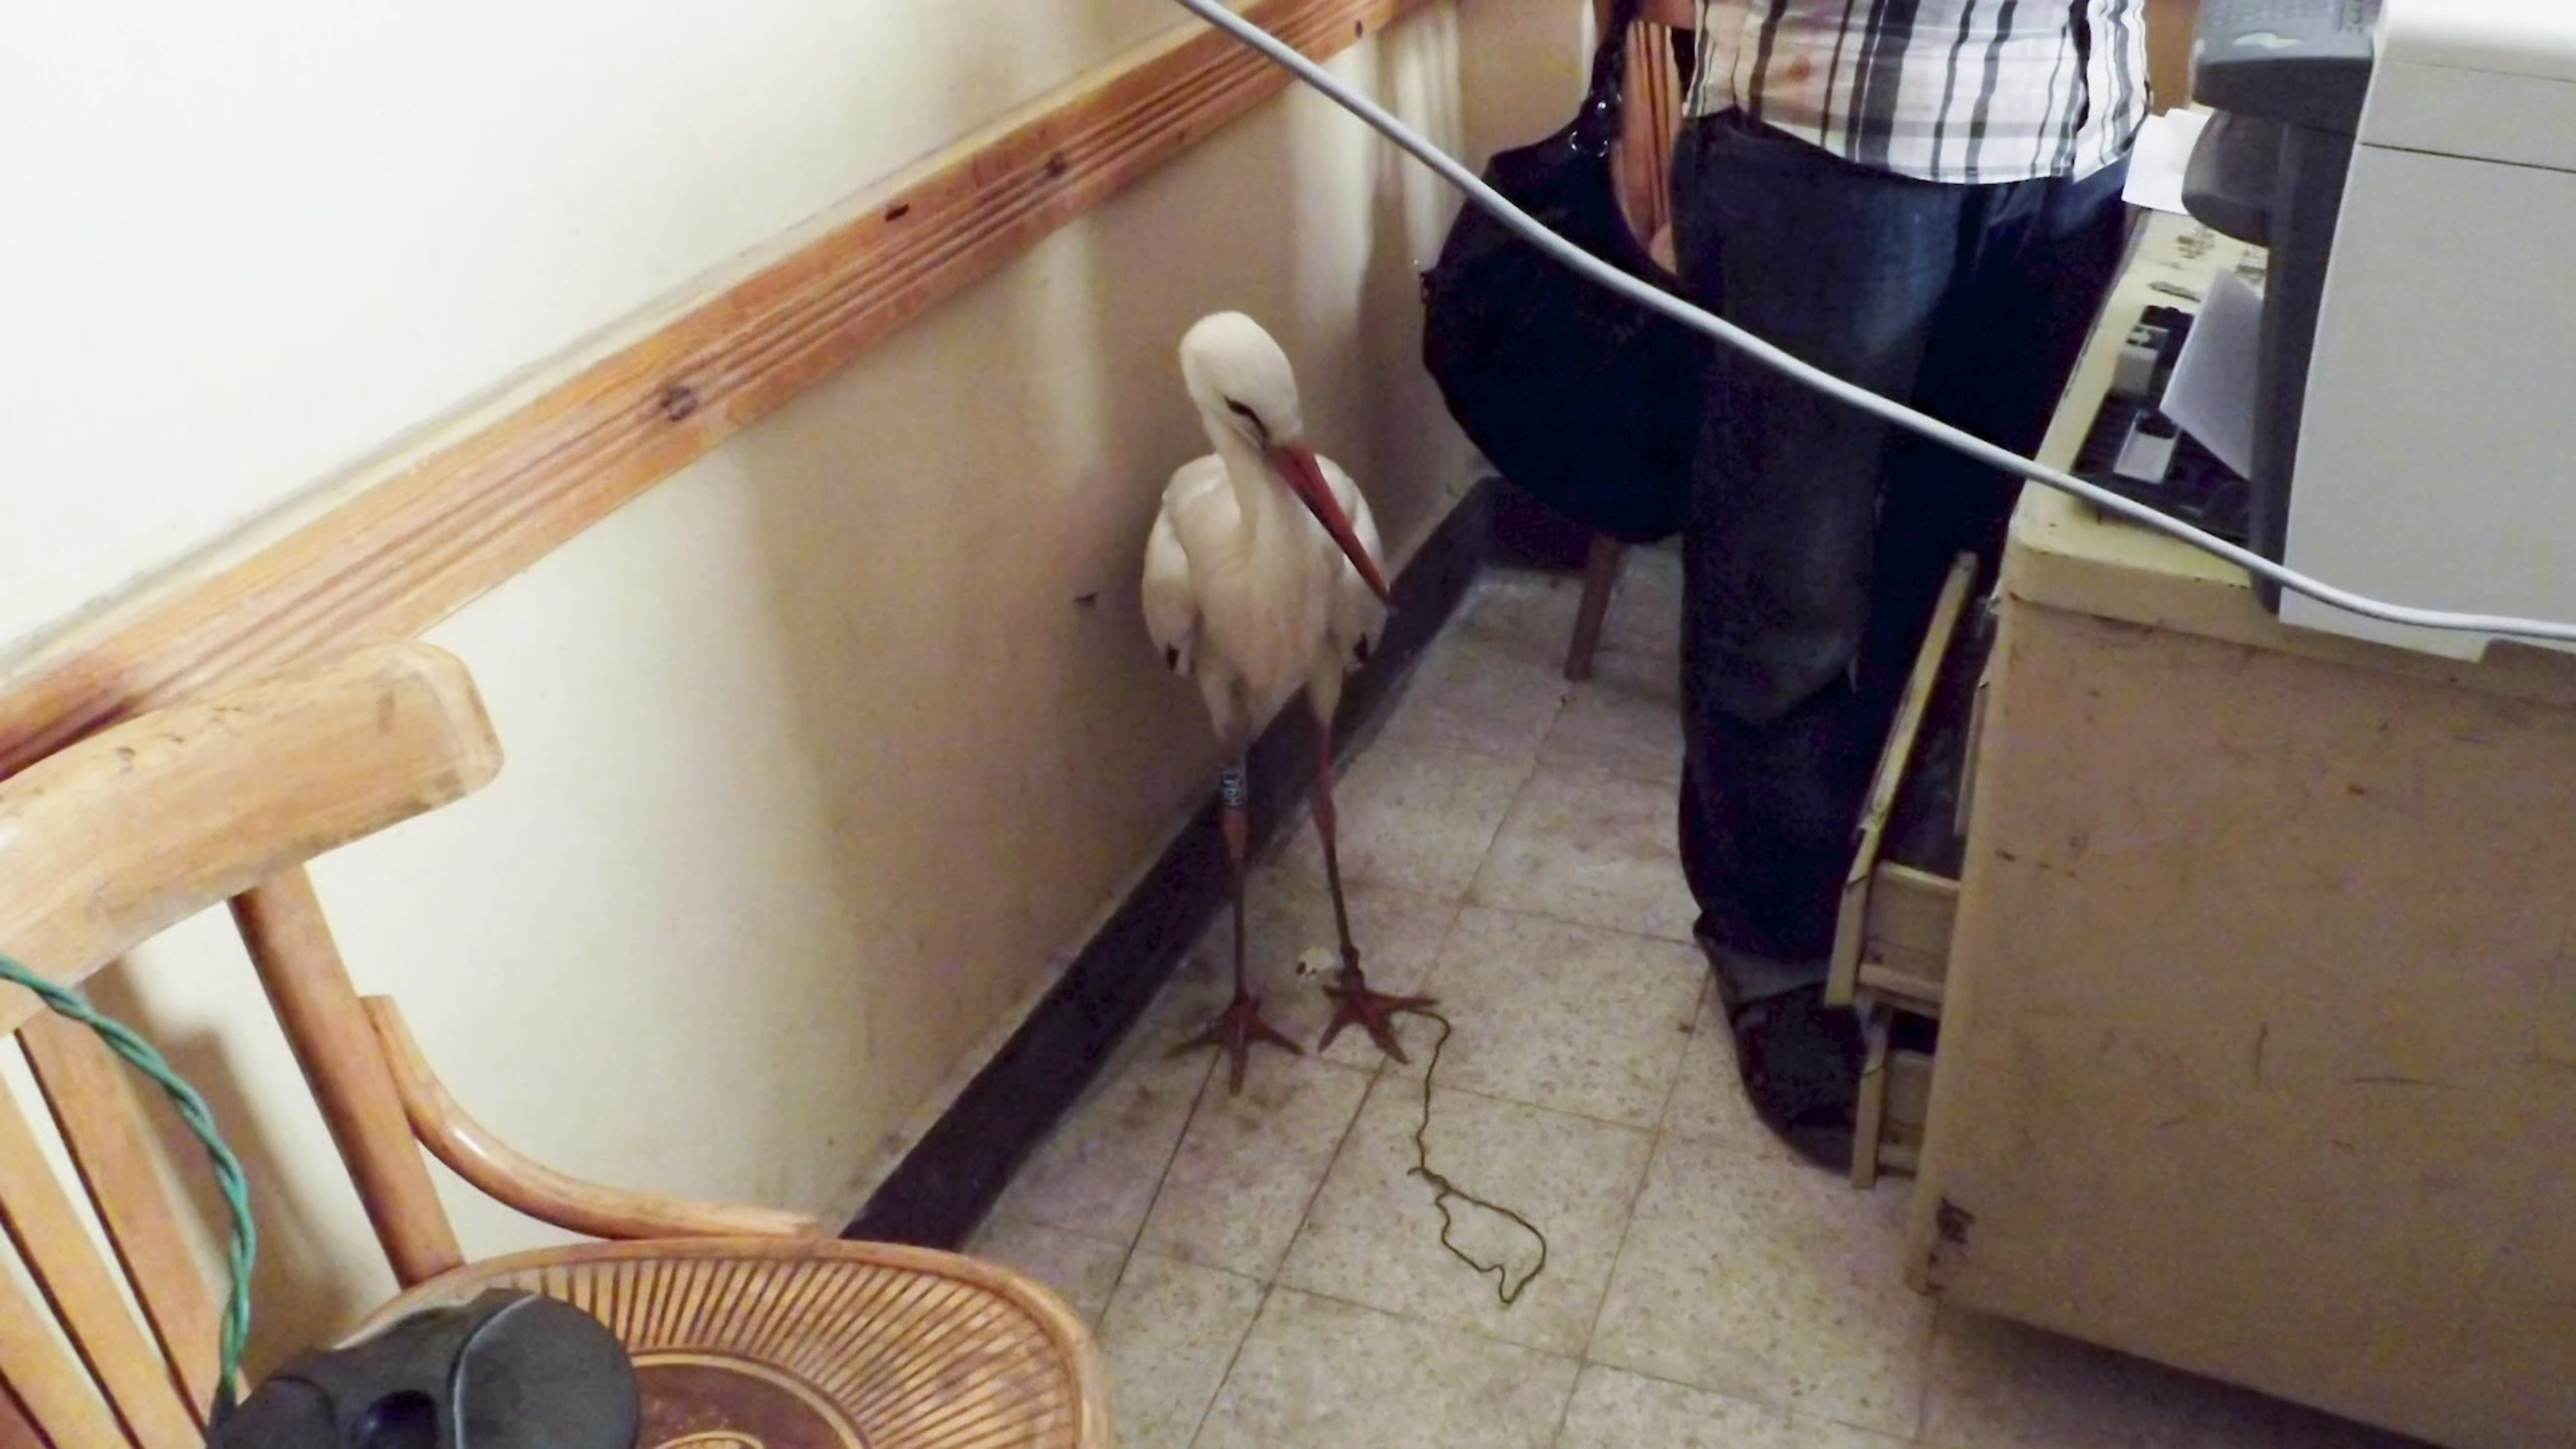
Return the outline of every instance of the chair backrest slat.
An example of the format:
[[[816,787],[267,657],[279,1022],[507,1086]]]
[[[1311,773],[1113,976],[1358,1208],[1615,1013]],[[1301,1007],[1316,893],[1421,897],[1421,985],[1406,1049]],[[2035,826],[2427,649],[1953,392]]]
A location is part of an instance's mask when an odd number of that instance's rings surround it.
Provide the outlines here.
[[[20,1404],[4,1379],[0,1379],[0,1443],[12,1446],[27,1445],[45,1449],[47,1438],[37,1427],[34,1420]]]
[[[43,1151],[38,1136],[14,1100],[0,1101],[0,1218],[22,1262],[54,1310],[53,1315],[127,1431],[127,1438],[142,1449],[202,1449],[202,1428],[183,1400],[170,1370],[127,1305],[112,1274]]]
[[[171,1194],[129,1070],[85,1026],[49,1015],[30,1022],[19,1035],[30,1066],[94,1208],[166,1360],[175,1366],[192,1411],[212,1402],[218,1370],[218,1311],[201,1259],[170,1208]]]
[[[70,987],[163,929],[247,892],[278,898],[288,909],[245,911],[256,949],[285,942],[296,961],[339,967],[300,867],[314,856],[470,794],[498,771],[499,747],[463,665],[428,645],[366,646],[330,662],[126,722],[0,780],[0,951]],[[83,1026],[54,1016],[27,991],[0,985],[0,1051],[15,1036],[35,1082],[32,1095],[8,1062],[0,1100],[0,1449],[201,1449],[218,1371],[217,1279],[175,1175],[198,1167],[167,1157],[136,1076]],[[331,1118],[340,1145],[382,1178],[407,1174],[415,1193],[388,1241],[409,1282],[457,1256],[421,1158],[379,1056],[358,1062],[374,1074],[334,1066],[352,1041],[374,1050],[372,1032],[341,972],[326,1011],[305,1010],[287,1034],[332,1105],[350,1097],[344,1078],[378,1086],[367,1113]]]
[[[52,1329],[50,1312],[7,1273],[0,1273],[0,1389],[5,1389],[9,1409],[34,1430],[29,1441],[53,1449],[87,1449],[91,1446],[126,1446],[132,1443],[84,1366]],[[0,1413],[0,1425],[8,1425],[8,1413]]]
[[[465,1260],[360,1001],[351,982],[307,872],[300,868],[281,873],[230,903],[236,924],[275,1012],[399,1283],[407,1289],[459,1265]]]

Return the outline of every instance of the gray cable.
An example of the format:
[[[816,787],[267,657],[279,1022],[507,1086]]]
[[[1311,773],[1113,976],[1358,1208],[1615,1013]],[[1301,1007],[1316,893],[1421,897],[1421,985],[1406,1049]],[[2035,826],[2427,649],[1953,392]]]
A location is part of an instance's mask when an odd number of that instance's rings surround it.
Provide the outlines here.
[[[1417,159],[1526,240],[1591,280],[1742,352],[1816,390],[1987,464],[2079,498],[2102,510],[2180,540],[2293,592],[2367,618],[2427,629],[2576,643],[2576,624],[2446,611],[2386,603],[2325,583],[2071,474],[2052,469],[1806,364],[1766,341],[1687,302],[1600,261],[1531,218],[1444,151],[1288,45],[1213,0],[1175,1],[1297,76]]]

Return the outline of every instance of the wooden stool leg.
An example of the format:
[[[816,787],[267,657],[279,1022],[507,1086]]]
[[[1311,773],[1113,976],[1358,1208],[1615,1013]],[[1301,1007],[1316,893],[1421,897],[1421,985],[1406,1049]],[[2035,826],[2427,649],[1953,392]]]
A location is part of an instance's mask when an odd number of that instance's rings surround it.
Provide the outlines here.
[[[1591,540],[1587,555],[1584,588],[1563,674],[1571,682],[1582,682],[1592,677],[1593,660],[1626,546],[1609,536],[1596,534]]]
[[[1865,1190],[1875,1186],[1880,1166],[1880,1149],[1885,1130],[1889,1077],[1888,1068],[1892,1013],[1885,1005],[1864,1005],[1864,1031],[1867,1055],[1860,1083],[1849,1177],[1854,1187]]]

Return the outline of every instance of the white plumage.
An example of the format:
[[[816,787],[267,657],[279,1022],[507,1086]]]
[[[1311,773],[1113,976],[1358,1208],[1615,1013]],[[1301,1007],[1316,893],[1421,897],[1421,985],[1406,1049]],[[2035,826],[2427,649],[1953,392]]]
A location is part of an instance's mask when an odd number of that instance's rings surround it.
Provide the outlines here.
[[[1428,998],[1385,996],[1368,989],[1352,937],[1337,864],[1330,732],[1345,673],[1374,648],[1386,618],[1386,590],[1374,517],[1352,477],[1308,446],[1293,372],[1282,350],[1256,323],[1236,312],[1205,317],[1187,332],[1179,350],[1184,380],[1215,450],[1174,473],[1147,543],[1141,602],[1148,629],[1171,669],[1196,681],[1230,761],[1222,821],[1234,879],[1234,999],[1191,1046],[1216,1046],[1230,1057],[1230,1090],[1240,1092],[1252,1043],[1299,1049],[1266,1021],[1246,983],[1242,885],[1248,825],[1240,768],[1253,734],[1302,686],[1320,725],[1314,812],[1334,907],[1342,969],[1325,988],[1337,1008],[1322,1041],[1356,1023],[1390,1054],[1404,1058],[1390,1026],[1392,1015],[1429,1006]]]
[[[1329,720],[1338,703],[1343,674],[1373,649],[1386,619],[1385,604],[1299,489],[1321,486],[1375,573],[1382,569],[1380,539],[1366,498],[1344,468],[1306,450],[1294,375],[1276,343],[1250,318],[1226,312],[1203,319],[1181,343],[1182,372],[1216,451],[1181,466],[1167,485],[1147,546],[1142,592],[1147,628],[1171,669],[1198,682],[1218,735],[1236,750],[1303,685],[1319,718]],[[1313,474],[1301,479],[1300,458]]]

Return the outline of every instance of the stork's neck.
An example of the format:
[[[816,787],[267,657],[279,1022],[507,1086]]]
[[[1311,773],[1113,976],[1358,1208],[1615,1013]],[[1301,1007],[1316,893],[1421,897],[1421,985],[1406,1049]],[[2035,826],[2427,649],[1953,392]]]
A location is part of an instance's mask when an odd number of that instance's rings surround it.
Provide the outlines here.
[[[1283,519],[1287,500],[1285,487],[1262,452],[1232,426],[1205,418],[1206,431],[1224,467],[1248,532],[1258,535]]]

